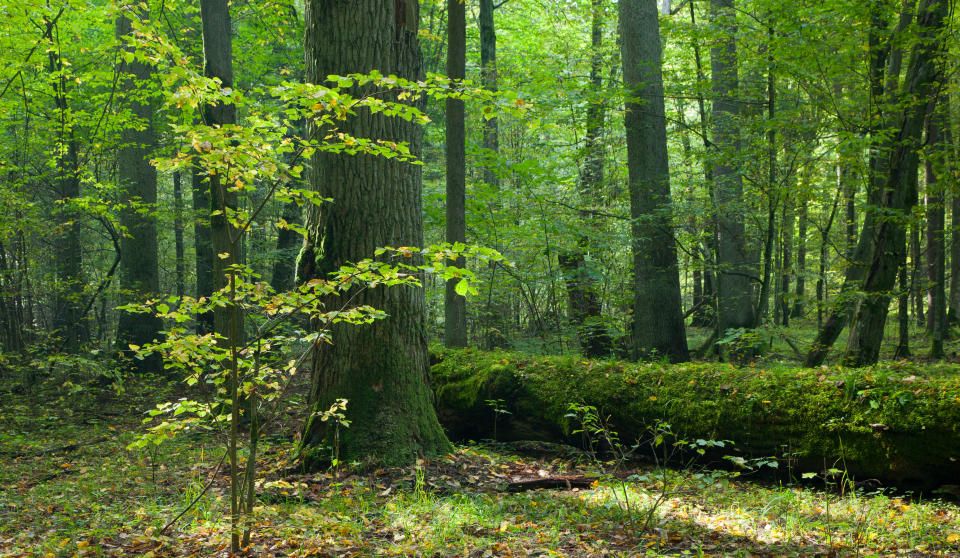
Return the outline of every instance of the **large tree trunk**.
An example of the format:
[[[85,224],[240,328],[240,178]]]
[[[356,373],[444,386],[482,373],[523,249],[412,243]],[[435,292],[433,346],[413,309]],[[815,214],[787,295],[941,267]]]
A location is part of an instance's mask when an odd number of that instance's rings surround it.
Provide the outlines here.
[[[118,181],[128,205],[120,214],[120,224],[127,230],[121,241],[120,286],[125,295],[137,298],[155,296],[159,293],[157,228],[152,210],[157,200],[157,170],[148,160],[157,146],[157,137],[154,125],[154,106],[142,90],[148,88],[153,69],[136,59],[129,63],[121,62],[119,70],[121,75],[120,88],[127,96],[126,103],[134,119],[121,132],[121,147],[118,154]],[[162,327],[161,319],[152,314],[138,314],[121,311],[117,331],[117,345],[120,350],[126,350],[128,344],[143,345],[154,340]],[[116,35],[122,42],[132,29],[131,20],[122,14],[116,21]],[[134,360],[140,370],[158,364],[158,359]]]
[[[720,334],[731,328],[751,328],[755,326],[756,318],[753,303],[751,280],[754,276],[744,230],[742,181],[738,166],[740,144],[738,118],[739,110],[736,36],[737,26],[734,0],[710,0],[711,15],[721,34],[711,49],[711,61],[713,84],[713,115],[714,127],[713,142],[719,152],[713,169],[718,219],[718,305]]]
[[[277,243],[277,257],[274,263],[271,278],[271,287],[278,292],[289,291],[294,285],[296,258],[299,246],[299,234],[287,228],[282,228],[278,230]],[[298,225],[302,223],[302,209],[294,202],[289,202],[283,205],[282,214],[282,219],[288,223]]]
[[[878,222],[875,228],[873,245],[863,285],[865,296],[861,301],[854,317],[844,359],[850,365],[863,366],[875,363],[878,358],[892,289],[897,275],[905,233],[903,224],[916,200],[917,145],[921,137],[928,106],[927,100],[938,77],[937,59],[943,47],[938,37],[944,25],[947,3],[936,0],[922,0],[916,15],[919,40],[912,53],[903,86],[900,90],[900,99],[908,103],[899,116],[889,154],[880,207],[885,210],[886,218]]]
[[[671,204],[658,16],[656,0],[620,0],[619,5],[621,48],[625,87],[628,93],[625,114],[631,206],[634,279],[633,350],[635,358],[648,358],[655,355],[665,355],[672,361],[687,361],[689,356],[684,326],[676,250],[671,219]]]
[[[306,467],[317,467],[330,457],[323,445],[332,443],[328,424],[313,413],[328,409],[337,398],[348,399],[347,416],[353,423],[339,434],[340,459],[369,459],[388,464],[411,463],[420,455],[430,456],[444,453],[452,449],[436,418],[429,386],[424,294],[420,288],[379,287],[352,293],[352,304],[370,305],[387,313],[388,317],[364,326],[332,325],[332,344],[319,347],[314,359],[311,395],[312,409],[303,433],[300,453]],[[343,155],[319,152],[313,155],[308,177],[313,188],[335,201],[318,211],[311,208],[307,216],[308,233],[299,267],[305,278],[324,277],[345,264],[374,256],[376,248],[386,246],[421,246],[423,239],[421,208],[421,167],[367,154]],[[309,0],[306,5],[306,80],[311,83],[321,83],[330,75],[374,71],[417,80],[422,74],[420,49],[417,34],[419,7],[416,0],[374,1]],[[352,136],[409,142],[410,152],[419,157],[423,133],[418,124],[363,110],[342,124],[342,131]],[[396,95],[382,90],[382,95],[396,100]]]
[[[175,269],[175,293],[177,297],[183,297],[186,293],[186,270],[184,237],[183,210],[182,175],[180,171],[174,171],[173,176],[174,216]]]
[[[466,243],[465,201],[466,189],[465,112],[463,99],[451,98],[446,99],[446,240],[450,243]],[[464,3],[460,0],[447,0],[448,19],[447,32],[447,77],[453,80],[463,80],[465,76],[466,44],[466,24]],[[456,293],[457,279],[451,279],[445,284],[444,325],[444,342],[447,347],[467,347],[466,297]],[[459,257],[454,265],[465,267],[465,260]]]

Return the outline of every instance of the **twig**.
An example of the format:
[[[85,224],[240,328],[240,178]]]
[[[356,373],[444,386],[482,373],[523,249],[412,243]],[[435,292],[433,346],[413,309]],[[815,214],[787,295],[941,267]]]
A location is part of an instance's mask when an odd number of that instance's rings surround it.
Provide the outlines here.
[[[228,453],[225,451],[212,474],[209,481],[202,491],[190,503],[182,512],[164,526],[159,533],[162,535],[175,523],[193,507],[206,493],[212,485]]]

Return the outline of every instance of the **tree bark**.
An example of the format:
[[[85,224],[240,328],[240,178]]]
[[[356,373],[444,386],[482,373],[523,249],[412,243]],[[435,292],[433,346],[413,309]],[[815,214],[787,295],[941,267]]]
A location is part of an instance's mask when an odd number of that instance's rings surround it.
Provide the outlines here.
[[[945,198],[944,191],[945,185],[940,182],[941,170],[947,160],[942,131],[944,129],[943,106],[933,106],[927,122],[927,148],[925,160],[926,186],[930,203],[928,204],[927,263],[930,270],[929,278],[930,282],[931,302],[928,315],[932,345],[929,353],[931,358],[942,358],[944,354],[944,341],[946,329],[945,250]]]
[[[939,76],[937,60],[942,49],[942,42],[938,36],[943,28],[948,3],[937,0],[922,0],[917,11],[917,31],[920,38],[913,51],[899,98],[907,103],[898,118],[892,145],[889,150],[887,170],[882,191],[881,206],[889,216],[877,223],[868,269],[863,282],[865,297],[861,300],[854,317],[844,359],[850,365],[863,366],[875,363],[878,357],[888,310],[891,290],[895,281],[904,239],[904,222],[916,200],[916,174],[918,162],[917,149],[927,111],[927,101]]]
[[[666,355],[673,362],[690,360],[684,326],[676,250],[672,226],[670,189],[658,14],[656,0],[620,0],[619,5],[621,47],[624,81],[628,96],[625,106],[625,118],[631,203],[633,264],[634,271],[633,358],[647,358]]]
[[[175,269],[175,293],[177,297],[183,297],[186,293],[186,279],[185,256],[183,213],[182,176],[181,171],[174,171],[173,176],[174,214]]]
[[[465,197],[466,193],[465,109],[463,99],[447,98],[446,106],[446,241],[452,243],[466,243]],[[462,0],[447,0],[448,19],[447,32],[447,77],[458,82],[465,78],[466,49],[466,30],[465,7]],[[444,342],[447,347],[467,347],[466,299],[455,291],[459,279],[450,279],[445,284],[444,325]],[[464,258],[459,258],[453,263],[459,267],[466,266]]]
[[[318,347],[313,364],[311,410],[300,445],[300,456],[308,469],[321,466],[330,454],[321,448],[332,441],[330,425],[312,413],[328,409],[336,398],[348,399],[347,416],[353,423],[339,435],[339,453],[342,460],[365,459],[390,464],[412,463],[419,455],[434,456],[452,449],[437,421],[428,381],[428,361],[423,289],[402,287],[378,287],[350,293],[352,304],[370,305],[387,313],[388,317],[365,326],[333,325],[330,329],[333,344]],[[375,249],[384,246],[420,246],[423,240],[420,166],[366,154],[344,155],[320,152],[313,154],[308,175],[312,188],[335,202],[307,212],[307,235],[298,270],[311,274],[299,278],[325,277],[345,264],[374,256]],[[376,71],[416,80],[422,76],[421,54],[417,34],[419,7],[415,0],[398,0],[386,3],[375,0],[359,0],[348,4],[338,0],[309,0],[306,5],[306,80],[311,83],[322,83],[328,75]],[[418,124],[362,110],[341,125],[342,131],[354,136],[408,142],[411,154],[420,155],[423,131]],[[376,93],[396,101],[394,92],[353,89],[352,95]]]
[[[157,227],[152,213],[157,200],[157,170],[148,160],[157,147],[157,136],[154,125],[154,108],[149,93],[152,68],[135,58],[131,63],[121,62],[118,70],[121,76],[119,88],[126,96],[125,103],[131,112],[132,120],[121,132],[121,147],[118,154],[118,181],[128,205],[120,213],[120,223],[127,233],[121,237],[120,286],[125,295],[137,298],[156,296],[159,292],[158,253]],[[162,328],[162,321],[152,313],[140,314],[120,312],[117,333],[117,346],[123,352],[129,344],[141,346],[154,340]],[[125,15],[120,15],[116,22],[115,30],[118,40],[123,41],[132,31],[131,20]],[[138,369],[143,370],[159,365],[159,359],[133,360]],[[124,50],[132,53],[133,47],[125,46]]]
[[[711,50],[711,61],[713,84],[713,116],[714,128],[713,141],[718,151],[713,173],[714,177],[718,218],[718,294],[719,330],[721,334],[731,328],[754,328],[756,321],[753,300],[751,280],[754,276],[744,230],[742,181],[737,162],[740,150],[739,127],[737,120],[739,113],[737,55],[736,41],[737,27],[734,0],[710,0],[711,17],[721,33]]]
[[[278,292],[284,292],[293,288],[296,268],[296,257],[298,252],[300,235],[295,231],[282,227],[278,232],[277,239],[277,257],[274,263],[271,278],[271,287]],[[289,202],[283,205],[281,218],[288,223],[298,225],[302,223],[302,210],[295,202]]]
[[[57,25],[55,21],[44,18],[44,38],[51,45],[48,51],[47,67],[52,85],[56,110],[58,140],[57,167],[55,182],[56,201],[62,205],[56,210],[57,220],[57,230],[54,245],[54,266],[56,281],[54,307],[53,329],[60,336],[62,349],[71,352],[76,352],[88,337],[88,329],[83,312],[83,296],[85,283],[83,276],[83,253],[81,239],[81,226],[79,216],[68,204],[80,195],[78,148],[67,96],[67,80],[64,74],[64,66],[55,44]]]
[[[478,19],[480,40],[481,68],[481,84],[484,89],[494,92],[498,91],[498,81],[494,8],[494,0],[479,0],[479,15]],[[499,131],[498,118],[494,115],[491,119],[484,119],[482,147],[486,150],[485,155],[486,162],[483,166],[483,180],[495,190],[499,190],[500,184],[499,176],[495,169],[498,165],[499,147]],[[485,107],[485,110],[495,110],[495,107]]]

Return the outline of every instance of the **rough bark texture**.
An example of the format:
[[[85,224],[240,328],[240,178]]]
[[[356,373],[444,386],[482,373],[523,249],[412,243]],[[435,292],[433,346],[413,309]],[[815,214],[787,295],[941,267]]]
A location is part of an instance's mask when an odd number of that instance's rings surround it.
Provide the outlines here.
[[[920,41],[913,50],[900,95],[908,103],[898,120],[889,154],[880,207],[888,212],[888,216],[876,225],[869,264],[863,283],[865,294],[856,311],[844,358],[847,364],[861,366],[875,363],[878,357],[890,300],[890,293],[895,281],[905,234],[903,223],[916,200],[916,175],[918,162],[917,147],[923,128],[928,106],[927,102],[938,74],[937,59],[942,48],[941,41],[936,39],[943,27],[948,3],[937,0],[922,0],[917,11],[917,27]]]
[[[120,89],[125,95],[124,101],[133,119],[121,133],[121,147],[118,154],[118,181],[128,205],[120,214],[120,223],[127,230],[121,241],[120,286],[127,296],[137,299],[156,295],[159,291],[157,227],[151,211],[157,200],[157,170],[148,160],[158,144],[154,123],[154,108],[148,92],[152,69],[141,61],[135,60],[129,63],[121,62],[119,70],[121,74]],[[139,314],[120,312],[117,334],[117,347],[124,351],[128,344],[143,345],[154,340],[162,327],[161,319],[151,314]],[[121,40],[131,32],[131,20],[121,15],[116,22],[116,36]],[[155,359],[134,361],[140,369],[158,363]]]
[[[174,171],[173,176],[174,216],[175,268],[175,293],[177,297],[183,297],[186,293],[186,287],[185,283],[186,277],[183,213],[182,175],[180,171]]]
[[[446,103],[446,240],[450,243],[466,243],[465,198],[466,194],[465,108],[463,99],[447,98]],[[465,79],[466,43],[466,23],[464,3],[460,0],[447,0],[448,19],[447,32],[447,76],[453,80]],[[447,347],[467,347],[466,299],[454,291],[458,280],[452,279],[445,284],[444,325],[444,342]],[[459,257],[455,263],[459,267],[465,266],[465,260]]]
[[[638,359],[665,355],[675,362],[689,360],[689,355],[684,326],[675,241],[672,233],[670,188],[667,149],[658,15],[656,0],[620,0],[619,5],[621,48],[625,86],[628,93],[625,111],[632,226],[632,247],[634,255],[633,356]]]
[[[203,178],[198,168],[194,167],[191,171],[191,186],[194,215],[194,234],[196,293],[197,297],[209,297],[214,291],[213,271],[214,257],[209,217],[210,205],[209,182]],[[197,332],[203,334],[213,332],[213,313],[211,312],[197,316]]]
[[[745,236],[742,201],[743,189],[737,162],[740,146],[738,118],[739,113],[737,55],[736,41],[737,27],[734,0],[710,0],[711,16],[721,33],[711,50],[711,63],[713,83],[713,114],[714,128],[713,141],[719,152],[713,169],[718,219],[718,295],[719,329],[721,333],[732,328],[753,328],[756,320],[753,304],[751,280],[754,275]]]
[[[333,344],[320,347],[314,359],[311,397],[312,411],[327,410],[336,398],[348,398],[347,416],[353,423],[340,433],[339,450],[342,459],[367,459],[390,464],[410,463],[419,455],[432,456],[452,449],[437,421],[428,384],[428,360],[424,313],[424,295],[422,289],[401,287],[377,288],[354,293],[353,304],[368,304],[386,312],[390,316],[365,326],[332,326]],[[384,246],[421,246],[423,239],[421,212],[421,167],[370,155],[353,156],[318,153],[313,156],[309,173],[310,186],[335,202],[307,214],[308,238],[300,255],[299,278],[324,277],[346,263],[372,257],[376,248]],[[320,83],[329,75],[376,71],[410,79],[419,78],[422,72],[420,48],[417,37],[418,5],[415,0],[398,0],[386,3],[375,0],[309,0],[306,5],[306,81]],[[412,153],[420,155],[423,130],[416,124],[362,111],[343,124],[343,131],[355,136],[408,142]],[[307,467],[319,466],[330,454],[321,448],[328,440],[328,424],[312,416],[307,422],[301,444],[301,455]]]

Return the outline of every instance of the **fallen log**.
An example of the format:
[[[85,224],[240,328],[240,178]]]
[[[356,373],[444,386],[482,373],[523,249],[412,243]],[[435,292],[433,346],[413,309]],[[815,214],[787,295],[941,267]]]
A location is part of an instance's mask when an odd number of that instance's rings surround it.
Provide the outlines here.
[[[507,488],[508,492],[520,492],[539,489],[587,489],[592,487],[593,483],[599,481],[598,477],[587,476],[583,475],[556,475],[545,477],[534,477],[514,480],[508,483]]]
[[[696,363],[678,364],[590,361],[575,357],[541,357],[505,352],[484,352],[469,349],[435,351],[432,372],[438,416],[451,438],[463,440],[496,438],[499,442],[538,440],[586,445],[578,424],[568,416],[570,403],[593,405],[626,447],[648,436],[655,424],[670,424],[670,437],[689,441],[725,441],[722,448],[709,448],[715,458],[730,456],[778,461],[780,472],[798,477],[803,473],[838,467],[857,479],[873,478],[904,489],[929,490],[960,479],[960,380],[955,365],[888,363],[864,369],[822,368],[738,368],[722,363]]]

